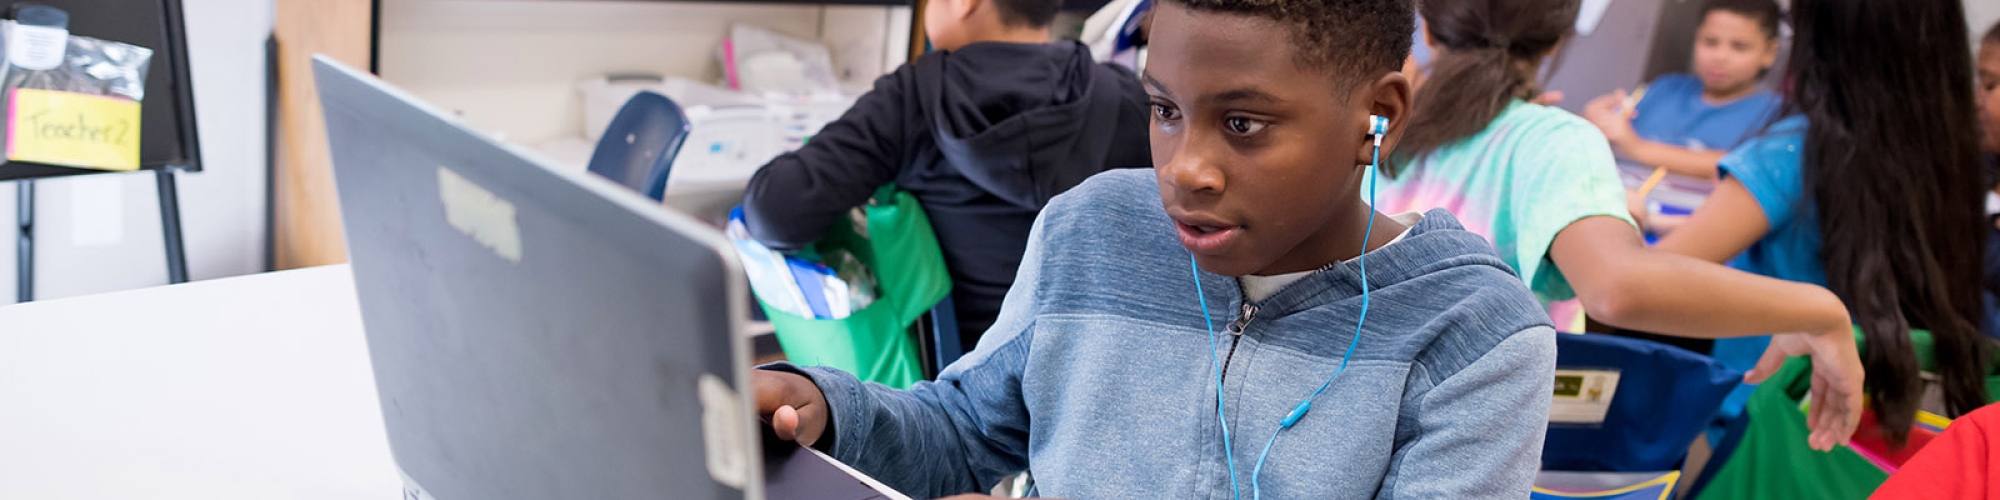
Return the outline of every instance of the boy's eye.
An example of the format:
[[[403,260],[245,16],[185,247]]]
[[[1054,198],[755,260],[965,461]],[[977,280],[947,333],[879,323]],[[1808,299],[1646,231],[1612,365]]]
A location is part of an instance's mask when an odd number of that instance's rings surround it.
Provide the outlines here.
[[[1255,134],[1263,129],[1267,125],[1264,122],[1246,118],[1227,118],[1224,124],[1226,130],[1233,134],[1246,136]]]
[[[1173,108],[1159,104],[1152,104],[1152,106],[1155,118],[1165,121],[1172,121],[1179,119],[1178,111]]]

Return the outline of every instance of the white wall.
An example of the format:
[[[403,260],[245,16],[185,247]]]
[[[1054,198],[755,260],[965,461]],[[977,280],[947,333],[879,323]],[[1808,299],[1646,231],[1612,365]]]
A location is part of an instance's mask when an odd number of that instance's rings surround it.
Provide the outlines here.
[[[204,170],[178,176],[182,224],[190,279],[203,279],[252,273],[262,270],[266,237],[266,188],[265,127],[266,41],[272,29],[273,0],[182,0]],[[48,299],[158,285],[167,283],[154,177],[151,171],[36,181],[36,299]],[[11,302],[15,299],[16,189],[14,183],[0,183],[0,262],[0,301]]]
[[[835,43],[836,54],[881,54],[861,66],[900,64],[907,31],[908,8],[593,1],[385,0],[383,71],[391,80],[446,108],[463,110],[474,124],[510,132],[514,139],[574,135],[580,128],[574,84],[582,78],[609,70],[638,69],[702,78],[715,77],[711,55],[724,28],[731,22],[752,23],[801,37],[837,39],[886,31],[881,47]],[[204,279],[254,273],[263,269],[266,241],[266,41],[272,29],[273,0],[182,0],[205,171],[179,176],[182,223],[190,277]],[[36,299],[48,299],[165,284],[166,272],[153,175],[145,172],[37,181]],[[0,183],[0,305],[14,301],[16,200],[14,183]],[[887,29],[859,28],[854,23],[873,24],[879,18]]]
[[[1970,35],[1976,41],[1980,37],[1997,22],[2000,22],[2000,1],[1992,0],[1965,0],[1966,15],[1971,26]]]
[[[578,82],[613,71],[646,71],[707,81],[721,77],[715,54],[726,29],[734,23],[750,24],[800,38],[827,39],[839,67],[854,67],[864,82],[903,62],[908,39],[908,7],[773,5],[738,3],[652,2],[589,0],[384,0],[379,69],[384,79],[442,108],[460,113],[467,123],[512,142],[529,144],[581,135],[581,99],[576,91]]]

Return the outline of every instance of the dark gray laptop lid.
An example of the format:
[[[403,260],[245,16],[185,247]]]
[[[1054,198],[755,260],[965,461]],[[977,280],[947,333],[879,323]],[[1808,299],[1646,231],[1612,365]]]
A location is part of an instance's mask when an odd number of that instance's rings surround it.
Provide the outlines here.
[[[314,71],[326,118],[344,226],[390,443],[398,465],[420,495],[441,500],[758,498],[762,488],[750,401],[744,391],[749,346],[740,333],[748,307],[739,268],[726,240],[715,230],[602,180],[547,168],[358,71],[316,57]]]

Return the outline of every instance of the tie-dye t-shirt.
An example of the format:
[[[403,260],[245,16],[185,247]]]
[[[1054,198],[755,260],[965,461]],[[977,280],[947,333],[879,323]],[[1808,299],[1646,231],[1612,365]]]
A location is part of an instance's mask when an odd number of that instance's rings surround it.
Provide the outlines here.
[[[1481,132],[1436,150],[1398,169],[1398,175],[1378,179],[1375,207],[1381,213],[1421,212],[1433,208],[1445,208],[1458,217],[1466,229],[1488,237],[1504,260],[1518,272],[1531,290],[1545,303],[1575,298],[1574,290],[1547,255],[1557,234],[1575,221],[1592,216],[1610,216],[1631,223],[1613,153],[1601,132],[1587,121],[1564,110],[1516,100]]]

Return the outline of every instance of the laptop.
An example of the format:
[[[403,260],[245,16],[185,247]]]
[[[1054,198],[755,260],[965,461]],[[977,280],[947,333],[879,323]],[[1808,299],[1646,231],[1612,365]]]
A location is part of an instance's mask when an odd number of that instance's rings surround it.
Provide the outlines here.
[[[468,128],[441,112],[361,72],[325,58],[314,58],[314,72],[328,131],[342,220],[389,442],[410,500],[602,499],[895,499],[904,497],[810,449],[764,441],[749,391],[748,290],[730,244],[718,230],[600,178],[558,170]]]

